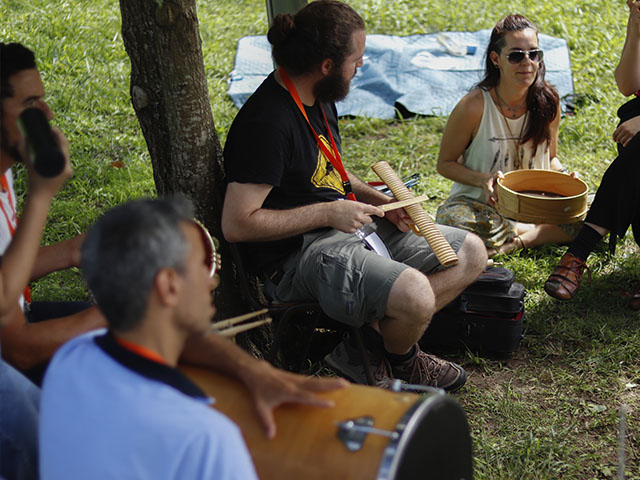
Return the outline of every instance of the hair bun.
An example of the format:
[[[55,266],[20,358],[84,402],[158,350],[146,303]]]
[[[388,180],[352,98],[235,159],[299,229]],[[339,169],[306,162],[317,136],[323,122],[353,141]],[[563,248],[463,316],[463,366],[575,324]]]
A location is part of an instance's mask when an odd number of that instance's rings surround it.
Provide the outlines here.
[[[291,37],[295,29],[295,23],[294,16],[289,13],[284,14],[278,14],[273,20],[272,26],[270,28],[267,35],[268,41],[273,45],[278,45],[287,40]]]

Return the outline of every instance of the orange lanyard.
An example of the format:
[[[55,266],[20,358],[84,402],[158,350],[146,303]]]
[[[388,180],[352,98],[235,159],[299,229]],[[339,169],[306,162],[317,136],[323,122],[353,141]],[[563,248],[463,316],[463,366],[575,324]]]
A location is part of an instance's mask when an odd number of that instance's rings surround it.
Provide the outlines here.
[[[113,337],[119,345],[128,350],[140,356],[152,361],[162,364],[166,365],[166,361],[157,353],[152,350],[137,344],[121,338],[113,334]]]
[[[307,122],[314,136],[319,147],[339,174],[341,178],[343,187],[349,200],[356,200],[348,175],[342,163],[340,153],[335,142],[322,105],[319,101],[318,103],[320,107],[331,143],[332,150],[331,152],[321,140],[311,124],[308,117],[295,86],[284,69],[280,66],[279,71],[282,78],[288,91]]]

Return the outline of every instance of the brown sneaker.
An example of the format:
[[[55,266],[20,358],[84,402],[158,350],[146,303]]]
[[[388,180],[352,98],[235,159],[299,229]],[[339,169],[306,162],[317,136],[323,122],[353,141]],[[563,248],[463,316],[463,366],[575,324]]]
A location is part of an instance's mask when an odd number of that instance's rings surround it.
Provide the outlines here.
[[[584,260],[574,256],[573,254],[567,252],[562,257],[559,264],[547,280],[544,286],[545,291],[551,296],[560,300],[571,300],[575,295],[581,283],[583,271],[586,269],[588,274],[589,282],[591,282],[591,273]]]
[[[449,392],[455,392],[465,384],[467,376],[463,368],[455,363],[444,360],[430,354],[424,353],[416,344],[416,355],[402,364],[392,366],[393,376],[408,383],[441,388]]]
[[[356,383],[364,385],[368,385],[367,378],[359,350],[348,340],[342,340],[332,352],[325,356],[325,362],[338,374]],[[389,388],[392,382],[393,378],[390,364],[382,352],[373,352],[367,349],[367,361],[376,386],[385,388]]]

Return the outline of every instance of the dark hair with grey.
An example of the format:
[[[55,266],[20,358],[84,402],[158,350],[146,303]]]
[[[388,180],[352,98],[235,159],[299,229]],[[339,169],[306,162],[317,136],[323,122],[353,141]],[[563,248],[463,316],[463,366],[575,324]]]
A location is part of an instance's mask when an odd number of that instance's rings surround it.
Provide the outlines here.
[[[35,57],[33,52],[19,43],[0,43],[0,102],[4,99],[13,96],[13,90],[9,82],[10,77],[21,71],[36,68]],[[0,110],[2,108],[0,103]]]
[[[298,74],[309,73],[325,59],[331,59],[334,63],[336,68],[341,68],[345,59],[351,52],[352,39],[353,33],[365,29],[364,21],[353,8],[341,2],[334,0],[316,0],[305,6],[294,15],[290,14],[281,14],[276,16],[271,27],[268,32],[267,38],[272,45],[272,55],[275,62],[294,75]]]
[[[546,69],[544,61],[540,61],[535,81],[529,88],[526,101],[527,109],[530,113],[530,118],[527,129],[520,142],[524,143],[531,139],[535,150],[542,142],[550,140],[550,125],[558,113],[559,97],[556,89],[545,80]],[[485,74],[483,79],[478,83],[476,87],[487,88],[496,87],[500,79],[500,72],[490,59],[490,53],[494,51],[500,54],[505,45],[505,35],[510,32],[531,29],[538,33],[537,27],[527,18],[519,14],[512,14],[501,19],[492,30],[490,41],[485,54]]]
[[[184,197],[135,200],[117,207],[105,213],[89,230],[83,245],[81,265],[86,283],[92,292],[100,309],[106,317],[111,329],[123,331],[130,330],[140,323],[145,312],[156,275],[162,268],[172,268],[179,272],[184,271],[189,246],[180,227],[181,223],[193,221],[193,207],[190,201]]]

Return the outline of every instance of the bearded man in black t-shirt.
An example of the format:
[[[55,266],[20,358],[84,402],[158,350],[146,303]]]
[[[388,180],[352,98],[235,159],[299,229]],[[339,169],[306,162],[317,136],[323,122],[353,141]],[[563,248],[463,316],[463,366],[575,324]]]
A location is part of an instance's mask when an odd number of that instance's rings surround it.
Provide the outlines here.
[[[391,378],[455,391],[467,381],[462,367],[421,351],[417,343],[435,313],[451,301],[476,279],[486,265],[486,249],[477,236],[455,228],[439,227],[459,258],[458,265],[443,270],[425,239],[409,233],[409,218],[402,208],[385,213],[377,206],[394,201],[363,182],[342,167],[337,112],[334,102],[346,97],[352,79],[363,62],[366,37],[363,19],[350,6],[334,0],[320,0],[310,3],[294,15],[278,15],[268,33],[274,59],[279,66],[245,103],[231,126],[224,152],[228,183],[222,215],[222,229],[227,241],[241,243],[248,264],[258,273],[266,274],[277,280],[273,295],[276,302],[316,300],[331,319],[362,328],[370,369],[379,385],[388,385]],[[345,339],[325,360],[339,374],[359,383],[366,383],[365,369],[351,339]],[[369,251],[354,233],[367,224],[386,242],[393,259]]]

